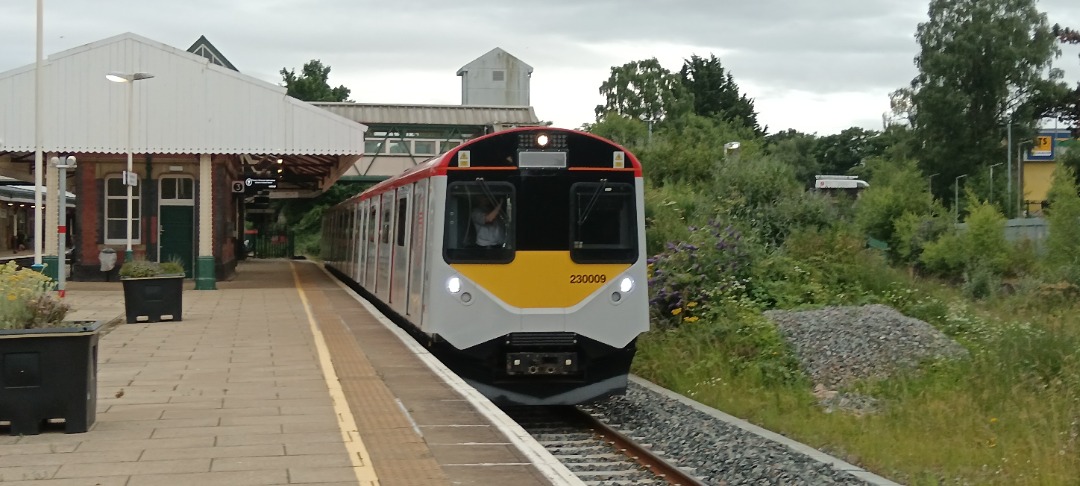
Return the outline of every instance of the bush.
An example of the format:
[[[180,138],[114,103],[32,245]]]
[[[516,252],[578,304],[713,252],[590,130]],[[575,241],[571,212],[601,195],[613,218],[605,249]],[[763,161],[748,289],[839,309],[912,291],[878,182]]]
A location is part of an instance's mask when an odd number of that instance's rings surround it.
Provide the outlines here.
[[[1048,196],[1050,203],[1048,214],[1049,233],[1047,239],[1046,261],[1050,276],[1064,280],[1074,285],[1080,285],[1080,233],[1080,197],[1077,193],[1074,170],[1066,166],[1059,166],[1054,172],[1052,183]]]
[[[650,278],[649,282],[650,302],[650,313],[654,324],[661,328],[674,328],[685,322],[693,322],[715,311],[714,307],[724,305],[729,299],[743,294],[750,267],[749,255],[743,248],[743,236],[738,230],[714,220],[700,230],[691,226],[689,241],[669,242],[664,251],[649,259]]]
[[[183,275],[185,272],[182,263],[175,261],[170,261],[162,263],[137,259],[123,264],[120,269],[119,274],[122,278],[142,278],[166,275],[174,275],[178,274]]]
[[[13,260],[0,266],[0,329],[31,329],[56,327],[61,325],[70,307],[53,297],[51,293],[56,283],[43,274],[28,268],[20,268]]]
[[[892,249],[901,246],[901,240],[897,237],[896,222],[906,214],[919,215],[932,214],[935,210],[932,204],[925,178],[912,161],[893,162],[879,159],[870,163],[870,187],[862,193],[856,206],[855,222],[862,234],[886,241]]]

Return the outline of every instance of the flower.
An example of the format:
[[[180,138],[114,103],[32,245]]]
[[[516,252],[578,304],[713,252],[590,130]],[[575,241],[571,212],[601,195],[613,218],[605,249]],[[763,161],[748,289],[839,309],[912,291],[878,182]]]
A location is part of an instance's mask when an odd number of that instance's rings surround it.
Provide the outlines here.
[[[49,328],[61,326],[70,307],[53,296],[52,292],[56,283],[48,276],[28,268],[20,268],[13,260],[0,266],[0,295],[5,295],[7,299],[0,299],[0,330]]]
[[[682,311],[682,309],[680,308],[676,308],[671,311],[671,314],[675,316],[679,315]]]

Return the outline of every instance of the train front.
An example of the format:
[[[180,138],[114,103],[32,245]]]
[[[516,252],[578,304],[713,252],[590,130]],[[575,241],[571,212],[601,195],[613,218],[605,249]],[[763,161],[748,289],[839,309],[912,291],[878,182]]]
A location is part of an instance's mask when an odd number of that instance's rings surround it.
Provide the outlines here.
[[[559,405],[584,403],[607,396],[624,393],[637,336],[648,329],[643,192],[640,163],[629,153],[614,143],[586,133],[566,130],[529,128],[505,131],[474,140],[448,155],[445,184],[436,183],[434,199],[444,203],[441,209],[442,242],[441,255],[433,255],[430,279],[431,297],[424,330],[437,335],[441,356],[468,382],[498,404]]]

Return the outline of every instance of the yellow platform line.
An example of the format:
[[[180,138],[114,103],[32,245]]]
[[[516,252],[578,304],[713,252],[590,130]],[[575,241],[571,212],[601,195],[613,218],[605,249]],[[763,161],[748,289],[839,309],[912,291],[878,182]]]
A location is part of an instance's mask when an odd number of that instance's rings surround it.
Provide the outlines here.
[[[361,438],[354,418],[351,412],[333,365],[324,336],[319,328],[306,295],[302,287],[298,273],[294,264],[290,262],[290,269],[294,278],[294,283],[299,295],[306,313],[323,373],[333,404],[344,443],[349,454],[353,470],[359,483],[367,485],[378,485],[378,478],[373,466],[370,456]]]

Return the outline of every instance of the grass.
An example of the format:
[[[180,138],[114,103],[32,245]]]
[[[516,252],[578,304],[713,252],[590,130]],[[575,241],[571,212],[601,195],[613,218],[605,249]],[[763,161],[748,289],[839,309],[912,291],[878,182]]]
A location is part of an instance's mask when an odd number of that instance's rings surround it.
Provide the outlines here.
[[[929,364],[921,373],[860,385],[859,392],[877,397],[883,405],[880,413],[858,416],[842,412],[826,413],[811,394],[811,383],[797,374],[787,375],[775,370],[788,367],[789,357],[771,354],[734,358],[732,336],[724,328],[746,328],[737,323],[700,321],[668,331],[652,331],[640,340],[635,372],[681,394],[824,450],[894,480],[911,485],[964,484],[1019,485],[1075,484],[1080,472],[1080,306],[1070,300],[1023,294],[977,303],[966,302],[953,290],[925,280],[915,284],[916,290],[884,292],[881,297],[909,315],[916,314],[954,336],[972,352],[970,361]]]

